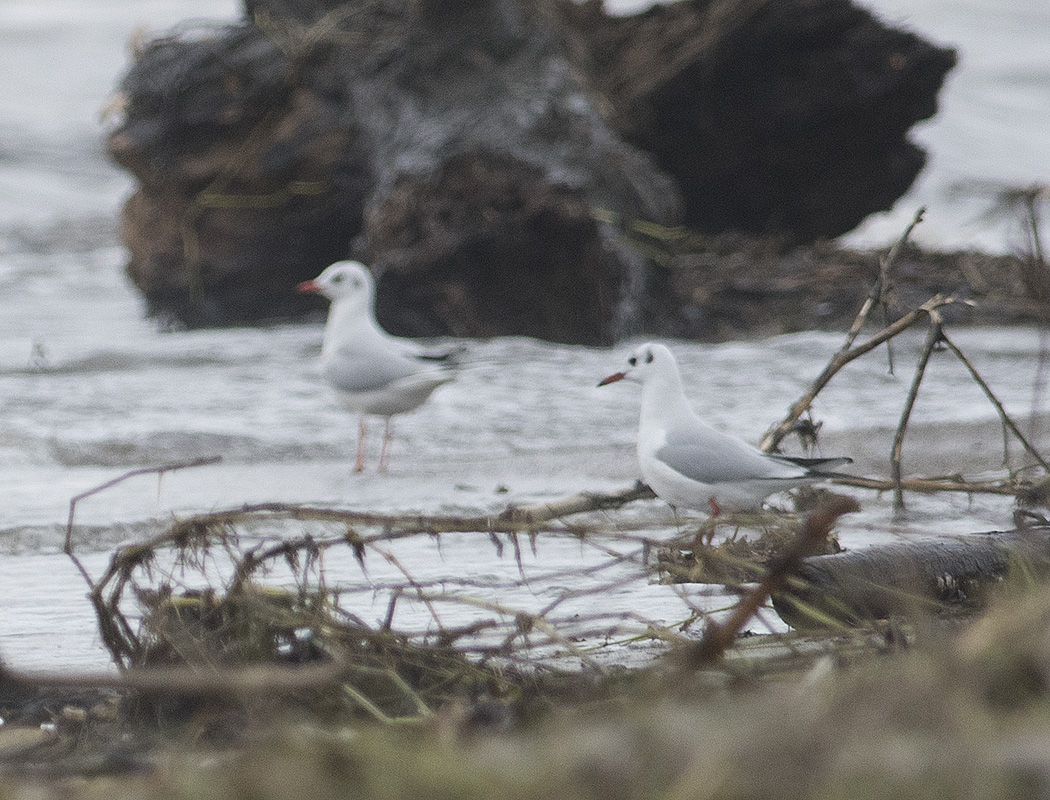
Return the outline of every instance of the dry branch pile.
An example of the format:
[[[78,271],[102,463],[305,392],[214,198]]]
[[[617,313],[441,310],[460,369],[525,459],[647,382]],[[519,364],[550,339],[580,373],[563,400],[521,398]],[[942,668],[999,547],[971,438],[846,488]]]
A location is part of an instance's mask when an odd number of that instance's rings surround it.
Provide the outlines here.
[[[361,640],[368,627],[344,604],[362,593],[388,596],[388,608],[381,635],[451,648],[475,657],[500,659],[500,665],[528,666],[535,653],[551,647],[585,657],[553,622],[558,606],[576,593],[569,591],[534,614],[505,604],[491,593],[529,583],[522,569],[523,546],[538,548],[538,534],[586,537],[593,525],[556,522],[562,516],[613,508],[651,493],[643,486],[612,495],[583,495],[537,507],[512,507],[497,515],[472,517],[383,514],[276,504],[218,511],[182,520],[154,539],[116,550],[108,570],[97,581],[86,573],[105,642],[117,663],[130,668],[187,661],[204,663],[290,661],[335,658],[346,640]],[[391,545],[402,540],[433,539],[460,533],[472,534],[499,557],[507,556],[515,561],[521,579],[490,583],[467,576],[420,582],[402,566]],[[623,536],[624,549],[594,545],[605,557],[592,570],[616,572],[607,585],[600,580],[587,592],[596,595],[629,579],[616,569],[624,566],[638,577],[646,575],[644,536]],[[430,611],[428,623],[418,630],[397,631],[393,620],[398,602],[418,601]],[[596,611],[588,617],[572,614],[576,636],[614,628],[631,616]],[[473,607],[482,611],[482,619],[457,627],[445,627],[435,606],[445,604]],[[377,560],[392,566],[402,580],[374,581],[368,567]],[[172,630],[184,624],[199,653],[175,644]],[[311,531],[290,538],[282,527],[266,532],[281,520],[295,522]],[[333,571],[325,565],[341,555],[345,564],[356,563],[358,577],[348,577],[346,568]],[[144,624],[138,627],[126,610],[126,600],[135,599]],[[339,633],[329,642],[324,631]],[[567,566],[565,576],[578,571]],[[274,586],[274,572],[282,576]]]
[[[804,572],[802,557],[827,550],[834,519],[856,506],[852,500],[831,495],[817,504],[804,521],[758,564],[738,567],[738,578],[726,578],[724,553],[701,545],[717,521],[696,531],[692,559],[649,560],[653,543],[641,531],[611,531],[592,515],[652,494],[644,485],[610,495],[582,494],[539,507],[509,507],[499,514],[474,516],[397,515],[271,504],[225,510],[183,520],[152,540],[117,550],[106,573],[96,580],[73,553],[72,535],[76,502],[123,479],[158,470],[136,470],[72,499],[65,547],[88,582],[104,642],[121,668],[183,664],[228,665],[325,662],[355,664],[370,676],[387,669],[393,682],[404,681],[402,668],[383,660],[395,651],[401,658],[423,646],[467,671],[457,680],[443,675],[438,683],[459,689],[478,683],[477,669],[486,670],[488,685],[511,670],[521,674],[551,667],[550,657],[568,655],[588,665],[594,638],[658,638],[683,644],[681,633],[699,619],[707,619],[706,653],[724,652],[731,636],[723,633],[717,646],[709,644],[719,626],[695,606],[678,622],[682,631],[631,612],[573,607],[582,598],[598,598],[629,582],[651,579],[656,568],[668,571],[672,580],[759,581],[758,594],[749,591],[728,624],[739,630],[769,595],[782,594],[790,583],[795,600],[788,617],[797,621],[816,595],[832,595],[836,569],[800,590],[792,581]],[[882,262],[880,273],[840,348],[788,414],[766,434],[761,447],[774,451],[788,434],[801,433],[815,439],[820,423],[805,418],[818,394],[846,364],[891,343],[898,334],[925,321],[929,329],[892,446],[889,480],[839,478],[838,484],[893,490],[897,509],[903,509],[905,490],[1009,493],[1026,502],[1036,497],[1037,472],[1047,473],[1048,464],[1018,428],[971,363],[948,336],[942,310],[958,301],[937,294],[862,341],[860,337],[873,312],[886,306],[899,256],[922,210]],[[904,480],[902,465],[903,448],[911,412],[929,357],[936,346],[944,346],[960,360],[1000,415],[1005,436],[1019,440],[1027,463],[998,483],[969,483],[964,478]],[[392,545],[415,536],[437,541],[462,533],[488,540],[498,556],[512,552],[519,576],[485,581],[463,576],[418,580],[399,560]],[[527,576],[521,562],[524,545],[536,550],[539,535],[573,536],[601,557],[585,570],[594,583],[558,592],[545,606],[530,609],[500,600],[500,594],[552,577]],[[1008,576],[1007,561],[1021,557],[1032,568],[1045,548],[1020,535],[1004,556],[998,551],[975,574],[964,565],[973,553],[962,546],[951,565],[939,560],[930,579],[994,583]],[[364,592],[389,598],[385,620],[378,628],[363,621],[353,604]],[[424,626],[400,630],[394,622],[398,605],[413,602],[425,610]],[[886,604],[857,602],[845,621],[854,622],[880,614]],[[471,607],[474,617],[446,626],[437,606]],[[377,561],[393,568],[396,579],[373,581],[367,566]],[[326,565],[337,555],[344,564],[335,583]],[[570,565],[553,575],[559,580],[584,573]],[[281,524],[292,521],[303,528],[294,536]],[[387,716],[373,700],[356,700]],[[565,518],[586,512],[593,517],[569,522]],[[985,587],[967,584],[967,596]],[[413,707],[426,707],[426,700],[418,696]],[[348,581],[347,565],[358,576]]]
[[[72,551],[75,503],[120,481],[152,470],[137,470],[72,499],[66,549],[88,582],[104,643],[122,668],[294,664],[330,665],[317,679],[327,685],[337,678],[342,700],[379,718],[430,711],[453,694],[484,695],[503,701],[521,695],[522,685],[566,657],[604,673],[592,656],[598,641],[657,640],[675,644],[690,664],[709,663],[722,655],[738,632],[773,595],[792,625],[809,616],[833,624],[860,622],[905,608],[866,596],[850,599],[840,587],[921,573],[921,578],[883,590],[882,596],[909,594],[920,605],[938,592],[940,583],[972,600],[1012,575],[1018,562],[1032,574],[1042,574],[1046,543],[1020,532],[984,555],[961,539],[957,549],[941,548],[932,568],[916,567],[912,549],[861,560],[848,554],[825,561],[803,558],[826,550],[835,519],[856,506],[852,499],[828,495],[757,564],[739,566],[736,579],[711,570],[725,567],[729,549],[704,547],[714,522],[694,532],[679,530],[681,539],[695,538],[691,559],[649,559],[654,544],[642,530],[611,530],[601,514],[653,494],[642,485],[611,495],[582,494],[557,502],[477,516],[401,515],[271,504],[217,511],[179,521],[150,541],[120,548],[101,578],[91,576]],[[928,333],[892,447],[889,480],[840,478],[838,484],[893,490],[900,509],[906,490],[1010,493],[1031,500],[1035,473],[1049,468],[947,333],[941,310],[957,301],[937,294],[864,340],[860,336],[873,313],[885,304],[899,254],[922,211],[882,262],[881,271],[842,345],[816,380],[764,439],[762,447],[774,450],[787,435],[806,429],[814,437],[820,425],[804,418],[818,394],[848,362],[877,350],[914,325],[927,322]],[[930,354],[941,344],[960,360],[1001,416],[1004,432],[1022,444],[1027,465],[997,483],[969,484],[964,478],[904,480],[901,458],[910,415]],[[594,603],[630,583],[651,580],[662,569],[674,580],[757,581],[722,624],[709,612],[685,604],[682,619],[670,624]],[[493,547],[495,556],[513,558],[518,574],[499,578],[445,575],[421,580],[400,562],[394,546],[404,540],[435,543],[463,534]],[[527,575],[523,565],[524,547],[537,551],[551,535],[573,537],[595,557],[587,566],[561,565],[547,575]],[[525,587],[534,598],[536,587],[549,580],[570,582],[537,608],[501,599]],[[386,617],[379,625],[366,623],[354,604],[365,595],[385,597]],[[400,609],[410,603],[422,610],[423,625],[401,626]],[[688,630],[702,618],[705,632],[699,643],[689,641]],[[441,609],[471,610],[447,625]],[[392,569],[392,577],[373,579],[370,564]],[[848,614],[832,613],[835,603],[845,604]],[[878,570],[865,572],[863,564],[878,562]],[[373,696],[378,679],[385,694]]]

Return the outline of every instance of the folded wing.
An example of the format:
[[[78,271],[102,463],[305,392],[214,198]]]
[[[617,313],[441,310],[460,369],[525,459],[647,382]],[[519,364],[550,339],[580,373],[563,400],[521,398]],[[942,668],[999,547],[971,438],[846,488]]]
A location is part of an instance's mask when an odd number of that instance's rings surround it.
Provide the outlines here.
[[[346,392],[356,393],[379,391],[393,384],[424,375],[436,379],[442,376],[452,377],[450,373],[434,360],[384,348],[371,348],[366,345],[350,348],[340,348],[325,358],[323,365],[324,375],[334,388]]]
[[[801,458],[766,454],[736,439],[706,426],[686,430],[669,432],[664,444],[656,450],[655,457],[672,469],[690,479],[705,484],[759,480],[795,480],[812,475],[816,477],[831,469],[849,462],[849,458]]]

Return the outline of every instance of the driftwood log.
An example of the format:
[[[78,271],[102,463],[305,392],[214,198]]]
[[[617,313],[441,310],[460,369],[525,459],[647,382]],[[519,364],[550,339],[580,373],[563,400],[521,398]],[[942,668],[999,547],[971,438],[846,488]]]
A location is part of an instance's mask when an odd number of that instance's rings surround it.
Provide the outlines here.
[[[605,207],[623,216],[672,223],[679,219],[679,199],[673,184],[646,156],[617,137],[588,98],[542,12],[516,3],[481,0],[462,3],[249,4],[253,24],[235,25],[208,39],[164,39],[147,47],[126,80],[127,122],[110,139],[110,151],[142,181],[125,217],[131,276],[156,311],[167,310],[188,324],[220,322],[250,315],[243,295],[270,294],[276,303],[251,302],[264,313],[293,307],[293,286],[352,250],[379,274],[378,319],[393,333],[476,335],[518,333],[565,341],[602,343],[627,326],[635,310],[621,302],[621,283],[645,279],[643,258],[617,244],[618,229],[593,218],[592,207]]]
[[[880,619],[976,609],[988,599],[989,593],[1009,579],[1044,578],[1050,575],[1050,528],[1037,528],[946,537],[878,546],[804,559],[796,579],[773,597],[774,609],[787,624],[802,630],[839,624],[860,625]]]
[[[874,210],[888,209],[910,186],[925,163],[925,152],[906,137],[910,127],[935,113],[937,94],[945,74],[955,63],[954,51],[933,46],[915,34],[884,25],[863,8],[846,0],[807,2],[768,2],[764,0],[715,0],[658,4],[641,14],[617,18],[603,13],[600,2],[561,5],[577,37],[589,77],[609,106],[613,125],[624,138],[652,155],[672,175],[683,194],[686,224],[708,233],[736,230],[808,240],[837,236],[852,229]]]
[[[378,317],[392,333],[418,335],[526,334],[561,341],[600,343],[656,326],[678,304],[667,278],[622,233],[629,220],[671,225],[684,220],[706,230],[738,229],[781,234],[797,241],[842,233],[872,211],[886,208],[910,185],[925,157],[905,136],[913,122],[931,115],[954,53],[882,24],[846,0],[715,0],[680,3],[621,20],[609,17],[595,4],[577,7],[569,0],[370,0],[366,2],[246,0],[247,21],[200,36],[170,35],[147,44],[123,81],[124,120],[109,138],[110,154],[139,180],[122,218],[129,274],[155,313],[192,326],[296,315],[314,307],[291,288],[348,254],[368,262],[379,275]]]

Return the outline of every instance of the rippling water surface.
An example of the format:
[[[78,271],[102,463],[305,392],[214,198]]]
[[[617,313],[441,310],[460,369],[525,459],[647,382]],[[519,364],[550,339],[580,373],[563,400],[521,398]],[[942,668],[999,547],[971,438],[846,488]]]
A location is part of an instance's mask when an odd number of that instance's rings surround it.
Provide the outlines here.
[[[462,375],[416,412],[398,419],[390,475],[350,473],[356,422],[339,407],[317,376],[318,325],[165,333],[142,321],[137,301],[118,276],[122,254],[114,247],[85,252],[6,260],[0,314],[0,388],[6,409],[0,425],[0,476],[6,498],[0,509],[2,654],[19,664],[104,664],[80,578],[60,552],[71,497],[132,469],[219,455],[222,463],[164,475],[137,477],[83,501],[77,508],[74,542],[97,575],[115,544],[159,533],[174,516],[265,501],[329,504],[362,510],[476,513],[588,491],[625,489],[637,476],[633,450],[638,400],[636,387],[622,384],[597,389],[597,380],[618,368],[631,342],[610,350],[554,345],[516,337],[472,342]],[[417,581],[487,577],[507,587],[487,599],[537,611],[568,583],[578,588],[626,580],[600,602],[610,615],[619,603],[648,621],[672,622],[688,615],[691,602],[707,609],[727,602],[700,587],[682,592],[644,578],[637,558],[578,583],[565,570],[593,568],[609,557],[603,546],[550,536],[523,554],[524,583],[515,559],[498,554],[485,537],[462,535],[442,542],[411,540],[395,546],[397,560]],[[695,407],[716,425],[754,441],[785,412],[841,341],[842,334],[806,333],[758,341],[717,344],[674,342]],[[905,466],[922,474],[995,471],[1003,458],[994,410],[952,355],[936,354],[914,413],[915,432],[905,448]],[[922,336],[918,332],[895,345],[896,375],[889,375],[882,354],[871,355],[844,369],[817,403],[824,454],[853,454],[860,474],[886,474],[886,462]],[[850,547],[897,536],[1009,527],[1011,504],[994,498],[913,498],[907,520],[894,520],[888,497],[863,493],[864,512],[842,522],[842,542]],[[958,330],[953,335],[1022,424],[1041,402],[1037,369],[1045,346],[1036,330]],[[377,621],[386,613],[386,598],[367,587],[401,574],[378,564],[365,579],[349,558],[333,575],[356,584],[363,616]],[[661,537],[676,530],[662,503],[651,500],[603,517],[612,533],[648,519],[647,535]],[[405,603],[403,624],[427,627],[427,610]],[[453,605],[441,622],[456,624],[477,611]],[[583,598],[565,605],[585,614],[593,601]]]

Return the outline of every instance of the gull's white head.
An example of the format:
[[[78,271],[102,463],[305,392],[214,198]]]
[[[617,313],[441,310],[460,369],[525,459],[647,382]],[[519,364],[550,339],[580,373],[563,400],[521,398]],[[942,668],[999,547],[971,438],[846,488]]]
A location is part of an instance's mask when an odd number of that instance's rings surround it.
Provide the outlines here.
[[[602,386],[622,380],[628,380],[643,383],[653,376],[677,371],[676,361],[670,350],[664,345],[656,343],[646,343],[636,348],[629,356],[624,369],[605,378],[597,385]]]
[[[325,269],[317,278],[298,284],[298,292],[319,293],[334,302],[338,301],[355,300],[370,307],[374,303],[375,293],[375,281],[370,271],[360,262],[347,260],[334,263]]]

